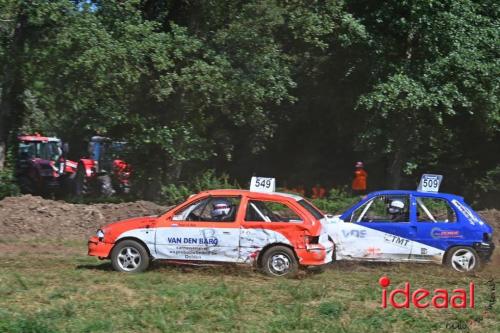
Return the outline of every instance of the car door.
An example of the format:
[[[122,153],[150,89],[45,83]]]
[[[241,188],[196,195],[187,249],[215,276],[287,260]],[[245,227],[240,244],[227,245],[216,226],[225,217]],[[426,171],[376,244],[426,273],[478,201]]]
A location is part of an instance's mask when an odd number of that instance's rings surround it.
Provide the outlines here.
[[[288,244],[294,246],[293,241],[299,238],[303,240],[305,235],[304,218],[297,210],[288,203],[275,200],[265,200],[249,198],[246,202],[246,207],[241,224],[240,249],[240,257],[242,262],[248,262],[252,260],[262,248],[267,245],[275,243]]]
[[[348,222],[342,222],[335,227],[337,229],[338,247],[337,251],[340,259],[372,260],[385,261],[408,261],[412,250],[414,231],[411,224],[412,209],[410,205],[410,196],[405,194],[403,195],[378,195],[369,200],[353,212]],[[389,209],[392,203],[397,201],[402,204],[403,208],[398,212],[391,213]]]
[[[453,207],[447,199],[434,196],[430,196],[423,193],[412,196],[416,210],[416,218],[414,224],[414,228],[416,232],[414,249],[412,255],[415,260],[422,261],[432,261],[441,262],[446,249],[455,245],[459,245],[463,242],[464,236],[462,228],[460,228],[460,223],[457,217],[457,213]]]
[[[156,232],[155,247],[159,259],[192,260],[238,262],[240,225],[237,217],[241,197],[227,197],[209,196],[200,199],[174,213],[172,218],[163,222]],[[225,218],[214,217],[213,213],[219,202],[228,202],[230,206]]]

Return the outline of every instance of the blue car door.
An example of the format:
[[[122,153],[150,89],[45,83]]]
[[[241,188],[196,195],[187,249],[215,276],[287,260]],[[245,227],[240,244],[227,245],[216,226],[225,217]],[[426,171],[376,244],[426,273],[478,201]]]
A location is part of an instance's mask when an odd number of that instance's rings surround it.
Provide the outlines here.
[[[445,251],[452,246],[462,244],[465,237],[464,232],[464,228],[461,228],[461,224],[456,211],[447,199],[422,193],[413,195],[413,202],[416,212],[416,218],[414,224],[414,228],[416,232],[416,241],[420,244],[414,248],[413,257],[420,260],[441,262]]]
[[[384,195],[375,196],[375,197],[359,208],[353,214],[353,222],[367,230],[365,248],[367,245],[366,257],[383,261],[409,261],[412,249],[412,240],[415,236],[415,231],[411,222],[414,211],[410,205],[410,196],[406,194]]]

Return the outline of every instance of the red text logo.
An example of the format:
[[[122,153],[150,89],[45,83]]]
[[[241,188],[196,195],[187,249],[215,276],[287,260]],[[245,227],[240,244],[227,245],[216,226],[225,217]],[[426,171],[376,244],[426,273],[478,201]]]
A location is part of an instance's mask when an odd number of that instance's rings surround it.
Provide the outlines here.
[[[448,290],[438,288],[433,291],[423,288],[412,290],[409,282],[405,282],[403,288],[388,290],[391,282],[389,278],[384,276],[379,279],[379,283],[382,288],[382,308],[387,308],[388,304],[395,308],[409,308],[411,303],[412,305],[418,308],[426,308],[430,306],[436,308],[446,308],[450,307],[455,308],[474,308],[474,283],[470,281],[468,290],[462,288],[454,290],[450,292]]]

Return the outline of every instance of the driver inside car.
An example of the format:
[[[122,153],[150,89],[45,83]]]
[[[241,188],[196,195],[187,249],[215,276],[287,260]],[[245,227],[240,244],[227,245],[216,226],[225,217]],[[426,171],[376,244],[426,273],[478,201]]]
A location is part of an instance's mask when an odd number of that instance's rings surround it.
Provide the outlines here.
[[[390,217],[390,221],[397,222],[402,222],[409,221],[409,217],[406,212],[405,209],[405,205],[403,201],[399,200],[393,200],[389,203],[388,208],[388,213]]]
[[[221,200],[216,200],[212,203],[211,218],[212,221],[232,221],[233,219],[234,211],[233,206],[230,201],[229,201],[225,199],[219,199]]]

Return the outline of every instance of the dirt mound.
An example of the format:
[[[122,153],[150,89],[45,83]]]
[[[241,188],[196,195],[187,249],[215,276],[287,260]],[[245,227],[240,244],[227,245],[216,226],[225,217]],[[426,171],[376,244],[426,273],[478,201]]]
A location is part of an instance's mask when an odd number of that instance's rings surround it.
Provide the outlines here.
[[[493,227],[494,227],[496,232],[500,232],[500,210],[490,209],[487,210],[479,211],[479,213],[484,220]],[[500,235],[496,235],[499,236],[500,236]]]
[[[114,204],[73,204],[62,201],[47,200],[37,196],[25,195],[20,197],[8,197],[0,201],[0,238],[9,239],[24,239],[37,238],[65,240],[72,239],[83,239],[93,234],[100,226],[112,222],[133,217],[160,214],[168,209],[151,202],[142,201]]]

